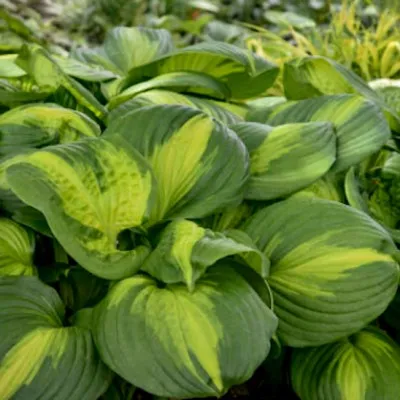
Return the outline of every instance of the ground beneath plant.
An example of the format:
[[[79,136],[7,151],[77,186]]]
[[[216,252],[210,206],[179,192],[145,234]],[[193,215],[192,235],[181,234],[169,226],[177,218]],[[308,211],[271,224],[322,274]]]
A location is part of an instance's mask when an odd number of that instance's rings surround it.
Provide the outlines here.
[[[252,379],[245,383],[245,384],[234,387],[224,396],[219,400],[300,400],[291,390],[289,386],[277,385],[272,385],[266,381],[262,373],[261,372],[255,374]],[[137,391],[133,400],[152,400],[152,396],[141,391]],[[216,398],[210,398],[204,399],[192,399],[195,400],[216,400]],[[172,398],[168,400],[176,400]]]

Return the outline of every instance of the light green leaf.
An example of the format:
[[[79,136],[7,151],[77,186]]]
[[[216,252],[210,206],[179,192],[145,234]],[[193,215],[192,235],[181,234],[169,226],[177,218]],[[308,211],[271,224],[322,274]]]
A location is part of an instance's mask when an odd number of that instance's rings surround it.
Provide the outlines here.
[[[362,196],[361,191],[361,184],[358,179],[355,172],[355,168],[353,167],[347,171],[345,178],[345,191],[347,200],[350,205],[355,208],[369,214],[368,204],[368,200]]]
[[[0,79],[0,104],[10,108],[15,107],[21,104],[38,101],[41,101],[45,99],[49,96],[49,93],[34,90],[30,91],[23,90],[20,88],[9,83],[9,81]]]
[[[399,267],[393,257],[397,250],[388,233],[367,215],[357,210],[339,203],[314,198],[308,199],[293,198],[275,204],[258,212],[245,223],[243,229],[255,242],[271,261],[271,268],[268,280],[273,292],[275,305],[274,309],[279,319],[278,335],[284,344],[294,347],[315,346],[335,341],[359,330],[383,313],[395,294],[398,285]]]
[[[107,388],[110,383],[112,375],[99,358],[89,330],[73,326],[63,327],[64,308],[55,290],[47,286],[34,277],[1,277],[0,282],[0,323],[2,334],[0,346],[0,399],[5,400],[83,400],[96,400]]]
[[[64,73],[62,69],[42,47],[33,45],[23,47],[16,62],[23,69],[34,79],[37,85],[45,91],[55,92],[60,87],[64,88],[74,96],[78,103],[90,110],[94,115],[100,118],[104,118],[108,111],[102,106],[92,93],[78,82]]]
[[[8,30],[13,32],[26,41],[38,43],[43,41],[43,37],[42,33],[37,31],[35,32],[32,27],[27,24],[25,19],[18,15],[16,15],[8,11],[6,7],[2,6],[0,9],[0,18],[7,26]]]
[[[212,77],[202,73],[194,72],[173,72],[158,76],[149,80],[136,84],[123,91],[118,95],[110,99],[110,102],[107,108],[112,109],[141,93],[152,89],[163,88],[172,88],[172,90],[181,91],[192,93],[208,94],[214,97],[222,99],[229,97],[229,89],[221,82]]]
[[[291,363],[291,379],[294,390],[304,400],[328,399],[333,400],[365,400],[369,399],[390,400],[397,400],[400,388],[400,347],[387,335],[376,327],[369,327],[349,337],[335,343],[315,348],[294,350]]]
[[[83,80],[91,82],[101,82],[116,78],[119,76],[114,73],[96,64],[91,64],[83,62],[71,57],[67,58],[58,56],[53,56],[53,58],[65,73],[70,76]]]
[[[101,135],[100,127],[93,121],[85,115],[79,112],[61,107],[55,104],[29,104],[31,105],[20,106],[0,115],[0,147],[1,145],[0,155],[4,155],[26,147],[40,147],[51,144],[72,142],[85,137],[95,137]]]
[[[17,54],[2,54],[4,55],[0,55],[0,77],[5,78],[17,78],[26,75],[26,72],[15,64],[15,60],[17,59]]]
[[[383,99],[385,103],[395,111],[400,118],[400,80],[383,79],[379,79],[374,81],[369,82],[369,86]]]
[[[7,169],[7,181],[14,193],[28,205],[37,209],[44,214],[54,235],[70,255],[83,267],[95,275],[108,279],[118,279],[136,273],[149,251],[147,247],[140,245],[133,250],[125,251],[118,250],[118,234],[124,230],[142,225],[151,208],[154,186],[152,174],[148,165],[136,150],[127,143],[121,143],[118,137],[108,139],[86,139],[79,142],[49,147],[20,158]]]
[[[335,201],[344,203],[344,192],[342,187],[341,182],[336,175],[328,173],[323,177],[304,189],[296,193],[291,197],[316,197],[322,199]]]
[[[14,32],[6,30],[6,31],[2,30],[4,31],[0,31],[0,52],[5,53],[17,51],[24,45],[24,39]]]
[[[202,220],[201,221],[201,225],[210,229],[217,232],[222,232],[233,229],[237,228],[246,219],[252,214],[252,208],[246,203],[241,203],[240,205],[232,207],[225,208],[222,212],[214,214]]]
[[[380,149],[390,137],[391,133],[388,125],[382,113],[376,105],[370,101],[361,97],[352,95],[339,95],[337,96],[326,96],[293,102],[289,102],[276,106],[270,113],[256,122],[265,122],[274,126],[291,123],[306,122],[331,122],[334,126],[337,137],[337,157],[332,170],[336,172],[342,171],[353,165],[357,164]]]
[[[141,108],[128,113],[123,117],[111,121],[103,137],[119,136],[142,154],[151,166],[158,184],[157,199],[150,216],[150,224],[164,219],[179,218],[200,218],[229,206],[236,206],[243,200],[244,187],[248,178],[248,154],[243,144],[235,133],[200,111],[186,107],[165,105]]]
[[[218,42],[204,42],[178,50],[155,61],[146,65],[132,69],[125,81],[120,84],[119,91],[144,79],[153,77],[172,72],[200,72],[211,76],[219,80],[229,88],[232,99],[246,99],[262,95],[272,85],[278,74],[279,68],[260,57],[250,52],[230,44]]]
[[[219,265],[209,270],[197,283],[195,289],[191,294],[183,284],[168,285],[163,289],[151,278],[139,275],[122,281],[113,286],[107,297],[95,308],[93,316],[93,330],[96,344],[105,363],[121,376],[136,386],[156,395],[175,398],[220,397],[231,386],[248,380],[268,354],[270,347],[270,340],[276,329],[277,319],[247,282],[233,269],[225,265]]]
[[[17,275],[36,275],[36,269],[32,262],[35,243],[34,236],[16,223],[6,218],[0,218],[0,276]]]
[[[297,59],[285,64],[283,76],[285,95],[289,100],[299,100],[322,95],[330,95],[348,93],[358,94],[365,97],[375,103],[384,111],[392,129],[400,133],[400,117],[390,105],[386,104],[384,100],[371,89],[365,81],[352,71],[328,58],[317,56],[308,57]]]
[[[268,97],[261,97],[254,99],[246,101],[246,104],[248,108],[248,112],[245,116],[246,119],[250,121],[262,121],[264,117],[270,113],[268,112],[274,108],[274,107],[287,101],[286,97],[274,96]]]
[[[296,13],[290,12],[286,12],[270,10],[264,13],[264,18],[269,22],[273,24],[278,25],[283,28],[287,28],[291,27],[299,29],[308,29],[316,27],[315,21],[311,19]]]
[[[213,19],[204,26],[202,34],[202,38],[207,41],[218,41],[222,42],[235,44],[240,45],[249,35],[250,31],[244,27],[239,25],[229,23],[214,19]]]
[[[111,111],[108,120],[111,121],[117,118],[124,118],[126,114],[132,111],[133,109],[145,107],[151,105],[162,105],[167,104],[172,105],[174,104],[187,106],[204,112],[219,121],[227,125],[238,123],[243,119],[237,112],[230,109],[229,104],[212,100],[191,96],[169,91],[155,89],[139,94],[133,99],[126,102]]]
[[[116,27],[109,31],[102,46],[95,49],[82,48],[77,50],[73,55],[78,60],[88,64],[100,65],[105,69],[119,76],[124,76],[133,68],[149,63],[162,56],[171,52],[174,48],[171,35],[167,30],[161,29],[157,30],[140,27]],[[85,78],[81,74],[79,78]]]
[[[400,230],[398,224],[400,220],[400,209],[399,205],[400,193],[400,155],[394,152],[382,151],[377,156],[371,157],[372,161],[376,157],[378,165],[368,166],[368,159],[359,169],[352,168],[348,171],[345,177],[345,192],[348,203],[353,207],[363,211],[378,221],[391,235],[394,241],[400,243]]]
[[[217,13],[221,10],[220,9],[213,1],[199,0],[189,0],[189,5],[194,8],[213,13]]]
[[[4,210],[10,213],[12,213],[26,205],[12,192],[7,180],[6,175],[6,171],[9,167],[15,163],[19,162],[24,156],[24,154],[27,154],[33,151],[32,149],[26,148],[15,154],[12,153],[0,158],[0,209]]]
[[[269,260],[251,243],[251,239],[247,238],[250,243],[246,243],[246,239],[239,236],[230,237],[221,233],[217,233],[199,226],[195,223],[187,220],[175,220],[165,229],[156,248],[144,262],[141,269],[157,279],[167,284],[178,283],[184,283],[190,292],[194,290],[196,281],[205,273],[207,269],[221,259],[239,253],[263,278],[268,274]]]
[[[247,122],[231,126],[245,144],[250,154],[250,177],[245,195],[246,199],[265,200],[276,199],[290,194],[306,187],[327,173],[335,161],[336,157],[336,137],[332,124],[324,122],[296,123],[281,125],[274,128],[261,124]]]

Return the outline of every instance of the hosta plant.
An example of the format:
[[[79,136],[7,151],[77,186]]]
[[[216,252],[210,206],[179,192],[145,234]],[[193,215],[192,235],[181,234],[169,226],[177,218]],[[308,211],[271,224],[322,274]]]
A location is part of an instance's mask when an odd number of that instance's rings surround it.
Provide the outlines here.
[[[312,58],[286,64],[283,83],[287,98],[265,96],[278,74],[278,67],[235,45],[209,42],[177,49],[167,31],[120,27],[110,31],[104,44],[94,49],[77,49],[67,58],[50,53],[36,44],[24,46],[19,52],[0,57],[1,90],[0,151],[0,398],[30,400],[131,400],[145,392],[157,399],[220,398],[255,375],[264,381],[262,399],[278,391],[307,400],[397,399],[400,362],[396,310],[399,278],[398,221],[398,117],[391,101],[330,59]],[[332,85],[320,78],[331,75]]]

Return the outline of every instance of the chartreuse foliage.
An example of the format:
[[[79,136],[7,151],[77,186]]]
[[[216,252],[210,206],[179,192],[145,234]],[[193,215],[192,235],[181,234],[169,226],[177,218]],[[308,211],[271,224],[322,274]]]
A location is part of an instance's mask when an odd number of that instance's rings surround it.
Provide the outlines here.
[[[95,49],[75,49],[68,58],[49,53],[38,45],[25,44],[19,53],[0,56],[0,326],[0,399],[36,400],[131,400],[136,387],[163,398],[186,399],[223,396],[232,386],[246,382],[260,366],[266,382],[275,380],[279,392],[287,381],[302,400],[398,400],[400,363],[398,342],[399,252],[395,243],[400,241],[400,168],[395,91],[364,81],[329,59],[312,57],[287,63],[283,72],[285,98],[265,96],[279,70],[263,58],[233,45],[213,41],[176,49],[167,30],[118,27],[110,31],[104,44]]]

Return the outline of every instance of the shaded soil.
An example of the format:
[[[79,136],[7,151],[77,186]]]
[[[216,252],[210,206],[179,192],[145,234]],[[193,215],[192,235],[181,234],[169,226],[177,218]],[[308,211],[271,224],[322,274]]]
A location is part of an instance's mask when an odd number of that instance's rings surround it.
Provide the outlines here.
[[[264,378],[265,375],[261,370],[253,376],[253,378],[244,384],[234,387],[224,396],[219,400],[300,400],[292,391],[289,386],[283,385],[273,385],[265,381]],[[137,391],[133,400],[152,400],[152,396],[141,391]],[[208,398],[206,399],[192,399],[195,400],[216,400],[216,398]],[[168,399],[172,400],[176,399]]]

